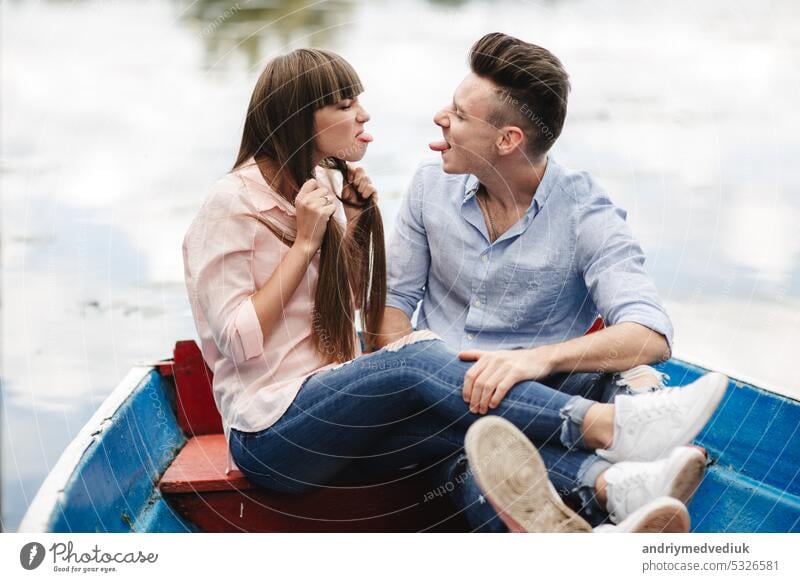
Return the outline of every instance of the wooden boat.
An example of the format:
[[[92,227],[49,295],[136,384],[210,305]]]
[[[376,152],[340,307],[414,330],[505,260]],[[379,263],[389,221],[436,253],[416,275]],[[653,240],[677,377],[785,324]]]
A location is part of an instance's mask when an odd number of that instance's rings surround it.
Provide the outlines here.
[[[255,487],[238,472],[225,475],[226,445],[211,390],[211,376],[194,341],[177,342],[172,359],[153,366],[134,367],[71,443],[44,482],[20,525],[20,532],[142,532],[441,531],[465,531],[466,525],[443,496],[429,495],[435,486],[427,473],[412,470],[377,483],[340,483],[306,495],[280,495]],[[689,506],[694,532],[800,532],[800,402],[734,379],[721,406],[697,440],[709,453],[711,464],[703,482]],[[707,370],[675,358],[658,367],[671,377],[670,385],[690,383]]]

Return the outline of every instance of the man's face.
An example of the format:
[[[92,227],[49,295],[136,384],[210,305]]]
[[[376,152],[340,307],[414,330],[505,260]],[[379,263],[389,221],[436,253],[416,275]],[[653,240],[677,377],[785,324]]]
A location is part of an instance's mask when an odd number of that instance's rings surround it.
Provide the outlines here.
[[[495,93],[496,85],[490,81],[470,73],[461,83],[455,91],[452,102],[438,112],[433,121],[442,129],[443,141],[433,142],[430,146],[432,150],[441,152],[443,171],[452,174],[480,174],[493,167],[497,157],[495,143],[499,136],[499,130],[486,121],[493,107],[499,106]]]

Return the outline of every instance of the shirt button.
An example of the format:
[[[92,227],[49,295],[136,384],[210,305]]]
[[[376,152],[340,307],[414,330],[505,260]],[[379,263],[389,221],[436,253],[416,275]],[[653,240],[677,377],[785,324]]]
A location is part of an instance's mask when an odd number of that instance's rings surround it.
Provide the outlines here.
[[[474,306],[476,307],[480,307],[481,303],[482,302],[478,299],[477,298],[474,302]]]
[[[481,257],[481,261],[485,263],[488,261],[488,255],[482,255]]]
[[[472,340],[474,339],[474,335],[470,333],[468,333],[466,337],[467,337],[468,340]]]

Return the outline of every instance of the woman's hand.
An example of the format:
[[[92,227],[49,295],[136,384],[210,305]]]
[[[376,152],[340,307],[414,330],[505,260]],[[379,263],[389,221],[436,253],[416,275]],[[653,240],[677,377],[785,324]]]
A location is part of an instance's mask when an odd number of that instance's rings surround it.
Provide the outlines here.
[[[348,206],[346,202],[361,204],[368,199],[372,197],[377,205],[377,191],[363,168],[354,166],[348,163],[347,165],[348,169],[347,178],[342,190],[342,200],[345,202],[344,207],[345,213],[348,223],[352,222],[360,213],[362,209]]]
[[[294,245],[300,245],[310,254],[315,253],[320,247],[327,228],[328,221],[336,209],[335,196],[331,191],[320,185],[316,179],[310,179],[303,184],[295,199],[295,203],[297,226],[297,236]]]

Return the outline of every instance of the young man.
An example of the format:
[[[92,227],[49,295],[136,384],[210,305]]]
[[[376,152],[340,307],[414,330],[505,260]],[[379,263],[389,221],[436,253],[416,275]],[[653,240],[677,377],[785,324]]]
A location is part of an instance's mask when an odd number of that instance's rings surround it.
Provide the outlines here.
[[[497,32],[479,39],[469,53],[470,72],[456,90],[451,103],[436,114],[433,121],[442,129],[442,139],[429,145],[441,155],[441,161],[422,165],[416,173],[397,220],[395,233],[388,251],[388,294],[381,341],[385,344],[411,332],[411,316],[421,301],[417,327],[433,330],[458,349],[462,360],[475,361],[464,382],[463,396],[471,411],[480,414],[496,407],[515,384],[529,378],[565,391],[607,402],[623,386],[628,390],[658,388],[662,379],[646,364],[670,358],[673,329],[644,265],[644,253],[625,222],[626,212],[615,206],[588,174],[568,171],[547,154],[561,133],[566,115],[569,79],[560,61],[546,49]],[[540,448],[553,481],[564,495],[568,493],[594,525],[605,519],[606,483],[599,477],[611,466],[596,457],[577,463],[566,450],[556,447],[549,453]],[[606,327],[586,335],[599,315]],[[460,467],[450,467],[451,478]]]

